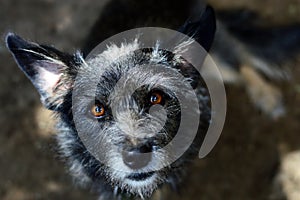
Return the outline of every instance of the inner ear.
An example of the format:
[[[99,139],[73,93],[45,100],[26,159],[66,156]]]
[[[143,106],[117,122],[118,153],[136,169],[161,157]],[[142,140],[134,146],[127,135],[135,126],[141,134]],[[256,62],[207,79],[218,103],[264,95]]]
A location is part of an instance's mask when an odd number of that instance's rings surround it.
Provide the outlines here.
[[[31,65],[32,69],[35,73],[34,77],[30,77],[30,78],[34,85],[37,89],[41,95],[41,99],[44,104],[46,104],[47,107],[61,104],[63,99],[58,97],[61,96],[59,95],[66,93],[65,89],[69,88],[64,86],[67,85],[64,83],[63,76],[64,70],[66,70],[66,66],[53,62],[51,62],[43,60],[44,61],[37,61],[32,63]]]
[[[61,52],[55,48],[26,41],[20,37],[14,34],[9,33],[6,38],[6,43],[8,48],[13,55],[17,63],[20,68],[26,75],[29,78],[40,94],[42,103],[48,108],[54,110],[58,109],[62,102],[64,96],[72,86],[72,79],[71,74],[72,70],[76,69],[76,65],[80,65],[79,60],[76,56],[71,55]]]

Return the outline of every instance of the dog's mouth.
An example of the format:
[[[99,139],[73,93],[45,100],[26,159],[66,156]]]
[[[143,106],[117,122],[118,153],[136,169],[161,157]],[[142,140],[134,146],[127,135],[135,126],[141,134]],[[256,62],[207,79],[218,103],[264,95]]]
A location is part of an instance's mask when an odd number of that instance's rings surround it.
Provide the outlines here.
[[[149,172],[147,173],[133,173],[126,177],[128,179],[136,181],[143,181],[149,178],[154,175],[154,172]]]

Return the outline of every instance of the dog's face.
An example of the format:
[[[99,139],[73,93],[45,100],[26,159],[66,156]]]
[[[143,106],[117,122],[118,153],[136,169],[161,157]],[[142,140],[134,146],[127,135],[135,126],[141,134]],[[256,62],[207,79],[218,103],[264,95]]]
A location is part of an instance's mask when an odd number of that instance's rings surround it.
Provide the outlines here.
[[[115,188],[115,194],[120,191],[141,196],[150,196],[159,185],[165,182],[176,182],[177,177],[174,172],[178,171],[179,166],[187,160],[186,154],[173,163],[174,153],[167,146],[177,133],[182,119],[181,113],[182,109],[178,95],[184,96],[187,101],[191,100],[193,95],[199,88],[200,74],[183,58],[178,54],[161,49],[157,46],[153,48],[140,48],[138,39],[120,47],[113,45],[103,52],[91,59],[85,61],[79,54],[73,56],[62,53],[51,47],[28,42],[13,34],[8,34],[7,39],[7,45],[21,68],[30,79],[38,90],[44,106],[56,112],[60,117],[58,137],[62,152],[68,158],[74,175],[81,179],[86,179],[98,184],[105,183]],[[185,26],[186,30],[196,38],[202,36],[200,41],[205,41],[204,46],[207,50],[210,45],[207,41],[212,41],[215,26],[212,12],[208,10],[209,21],[213,22],[210,28],[202,30],[196,26],[197,31],[190,32],[194,24]],[[190,150],[187,154],[193,154],[198,151]],[[197,100],[202,107],[200,96]],[[191,119],[195,113],[191,111]],[[183,46],[179,45],[181,51]]]
[[[108,166],[103,170],[112,183],[116,183],[120,187],[135,193],[151,193],[164,178],[165,180],[165,174],[159,172],[162,166],[169,162],[169,153],[163,148],[172,138],[177,132],[180,121],[180,105],[175,93],[181,92],[179,87],[177,87],[179,79],[190,84],[187,80],[182,79],[178,74],[175,67],[175,58],[171,58],[171,55],[161,55],[166,59],[154,60],[153,57],[159,53],[149,49],[139,49],[138,43],[124,45],[127,53],[112,62],[106,55],[108,54],[116,56],[120,55],[120,49],[115,47],[109,49],[98,57],[93,59],[87,63],[82,76],[77,75],[77,84],[83,87],[76,91],[80,95],[75,95],[73,112],[77,115],[78,126],[77,130],[90,136],[86,142],[95,148],[99,150],[97,154],[99,159]],[[92,141],[101,141],[100,144]],[[163,67],[166,70],[158,70]],[[188,95],[188,91],[184,94]],[[100,70],[93,70],[96,68]]]

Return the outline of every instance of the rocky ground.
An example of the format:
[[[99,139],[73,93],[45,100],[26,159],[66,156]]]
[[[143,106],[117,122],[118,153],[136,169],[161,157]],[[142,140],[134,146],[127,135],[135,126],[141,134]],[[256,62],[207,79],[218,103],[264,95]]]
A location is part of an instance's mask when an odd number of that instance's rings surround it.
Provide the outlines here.
[[[284,92],[284,97],[288,115],[276,121],[271,120],[253,107],[243,88],[238,86],[227,86],[228,104],[228,115],[223,133],[216,147],[205,159],[199,160],[192,166],[185,184],[180,195],[169,192],[168,199],[247,200],[280,199],[296,200],[300,199],[300,155],[299,151],[300,147],[300,68],[295,66],[292,70],[293,78],[290,82],[276,83]],[[30,83],[17,67],[7,50],[2,39],[0,43],[0,128],[0,199],[9,200],[42,199],[96,199],[95,195],[74,185],[63,164],[55,155],[54,151],[55,147],[53,125],[50,113],[41,107],[38,95]],[[9,31],[14,31],[26,38],[45,43],[54,44],[57,48],[71,52],[81,47],[89,30],[106,3],[113,0],[96,1],[90,0],[79,1],[37,0],[0,0],[0,33],[3,37]],[[300,22],[300,0],[267,0],[263,1],[257,0],[210,0],[216,8],[238,8],[245,7],[257,11],[272,24],[280,24]]]

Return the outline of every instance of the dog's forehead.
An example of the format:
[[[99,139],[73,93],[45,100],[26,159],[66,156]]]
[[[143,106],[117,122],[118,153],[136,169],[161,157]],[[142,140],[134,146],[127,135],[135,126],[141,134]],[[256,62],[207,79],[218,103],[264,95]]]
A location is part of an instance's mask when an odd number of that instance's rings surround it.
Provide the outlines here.
[[[118,66],[114,65],[108,68],[104,73],[99,76],[95,76],[94,80],[98,80],[96,87],[96,92],[97,96],[103,96],[112,98],[116,98],[120,97],[123,98],[130,97],[134,92],[139,91],[148,92],[154,89],[168,90],[177,91],[180,87],[176,87],[180,79],[184,80],[180,76],[175,69],[170,68],[152,63],[135,63],[134,67],[129,67],[123,68],[122,66]],[[89,83],[86,84],[90,85]]]
[[[121,46],[111,45],[107,50],[87,61],[87,65],[82,68],[81,73],[81,77],[77,79],[80,83],[80,85],[85,85],[85,87],[89,87],[93,90],[97,90],[98,95],[108,96],[117,85],[120,90],[119,92],[123,93],[133,88],[136,89],[142,86],[147,85],[149,89],[159,86],[171,86],[173,82],[177,82],[179,77],[176,74],[177,70],[173,68],[169,58],[164,54],[157,50],[159,48],[147,49],[139,49],[139,45],[137,41],[132,42],[134,43],[122,44]]]

